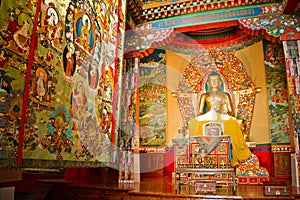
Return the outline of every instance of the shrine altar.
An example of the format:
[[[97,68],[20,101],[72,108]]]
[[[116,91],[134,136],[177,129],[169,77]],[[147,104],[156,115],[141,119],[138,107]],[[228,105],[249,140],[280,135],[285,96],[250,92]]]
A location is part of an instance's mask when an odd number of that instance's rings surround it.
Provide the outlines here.
[[[180,190],[180,184],[187,184],[193,186],[198,182],[205,181],[213,181],[217,185],[229,185],[233,186],[234,192],[236,188],[235,183],[235,168],[231,166],[232,156],[232,144],[230,136],[191,136],[186,139],[173,139],[174,144],[175,156],[175,163],[176,185],[179,185],[178,190]]]

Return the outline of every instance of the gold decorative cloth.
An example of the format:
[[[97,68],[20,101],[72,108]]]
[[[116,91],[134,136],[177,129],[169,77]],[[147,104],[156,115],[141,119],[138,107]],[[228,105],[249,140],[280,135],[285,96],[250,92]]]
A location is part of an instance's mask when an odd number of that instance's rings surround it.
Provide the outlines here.
[[[242,161],[248,159],[251,155],[252,154],[245,141],[244,138],[237,121],[236,118],[226,115],[225,116],[218,113],[214,113],[217,115],[212,118],[207,118],[199,116],[194,118],[190,120],[189,125],[189,132],[190,136],[199,136],[204,135],[203,132],[203,125],[204,125],[209,122],[219,122],[224,124],[224,135],[227,135],[231,137],[232,145],[232,166],[236,166],[237,165]]]

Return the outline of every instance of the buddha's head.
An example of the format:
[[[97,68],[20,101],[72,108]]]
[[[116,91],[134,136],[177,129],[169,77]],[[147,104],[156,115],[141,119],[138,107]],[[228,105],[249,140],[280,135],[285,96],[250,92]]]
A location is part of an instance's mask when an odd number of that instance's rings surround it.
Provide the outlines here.
[[[212,73],[208,75],[208,77],[207,84],[210,90],[220,90],[222,85],[222,80],[220,74],[219,74],[216,72],[212,72]]]

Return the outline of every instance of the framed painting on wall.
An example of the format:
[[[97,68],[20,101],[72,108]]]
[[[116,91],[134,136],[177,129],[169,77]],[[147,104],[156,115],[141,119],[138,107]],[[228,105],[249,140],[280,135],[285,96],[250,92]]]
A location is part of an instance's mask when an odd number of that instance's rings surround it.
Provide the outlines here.
[[[166,78],[166,67],[165,50],[155,50],[152,54],[142,59],[139,68],[139,123],[140,146],[164,146],[166,138],[166,88],[165,84]]]

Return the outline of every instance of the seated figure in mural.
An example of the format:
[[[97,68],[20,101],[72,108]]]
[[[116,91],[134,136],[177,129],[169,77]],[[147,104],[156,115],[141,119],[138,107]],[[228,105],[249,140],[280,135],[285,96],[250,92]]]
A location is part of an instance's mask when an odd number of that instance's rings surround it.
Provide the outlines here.
[[[221,90],[222,84],[222,80],[220,75],[216,72],[212,72],[212,73],[208,75],[207,85],[209,89],[209,92],[203,93],[200,97],[199,104],[199,108],[198,115],[202,115],[206,112],[205,111],[206,106],[209,112],[212,109],[219,113],[226,114],[233,116],[234,116],[234,113],[232,100],[230,94]]]
[[[30,43],[30,34],[29,29],[30,31],[30,25],[28,21],[26,20],[24,20],[23,23],[19,29],[14,33],[13,38],[16,43],[18,48],[18,52],[24,54],[24,55],[28,55],[29,51]]]
[[[227,135],[231,136],[232,144],[233,157],[232,158],[232,166],[236,166],[242,161],[247,159],[251,156],[251,152],[246,143],[237,120],[236,118],[232,116],[234,112],[233,111],[232,101],[229,94],[220,90],[222,83],[221,78],[219,74],[214,72],[208,76],[208,82],[209,92],[201,94],[200,99],[199,116],[191,119],[189,123],[189,136],[195,136],[208,135],[205,126],[210,123],[218,124],[222,124],[218,135]],[[204,113],[204,108],[206,105],[208,108],[208,112]]]

